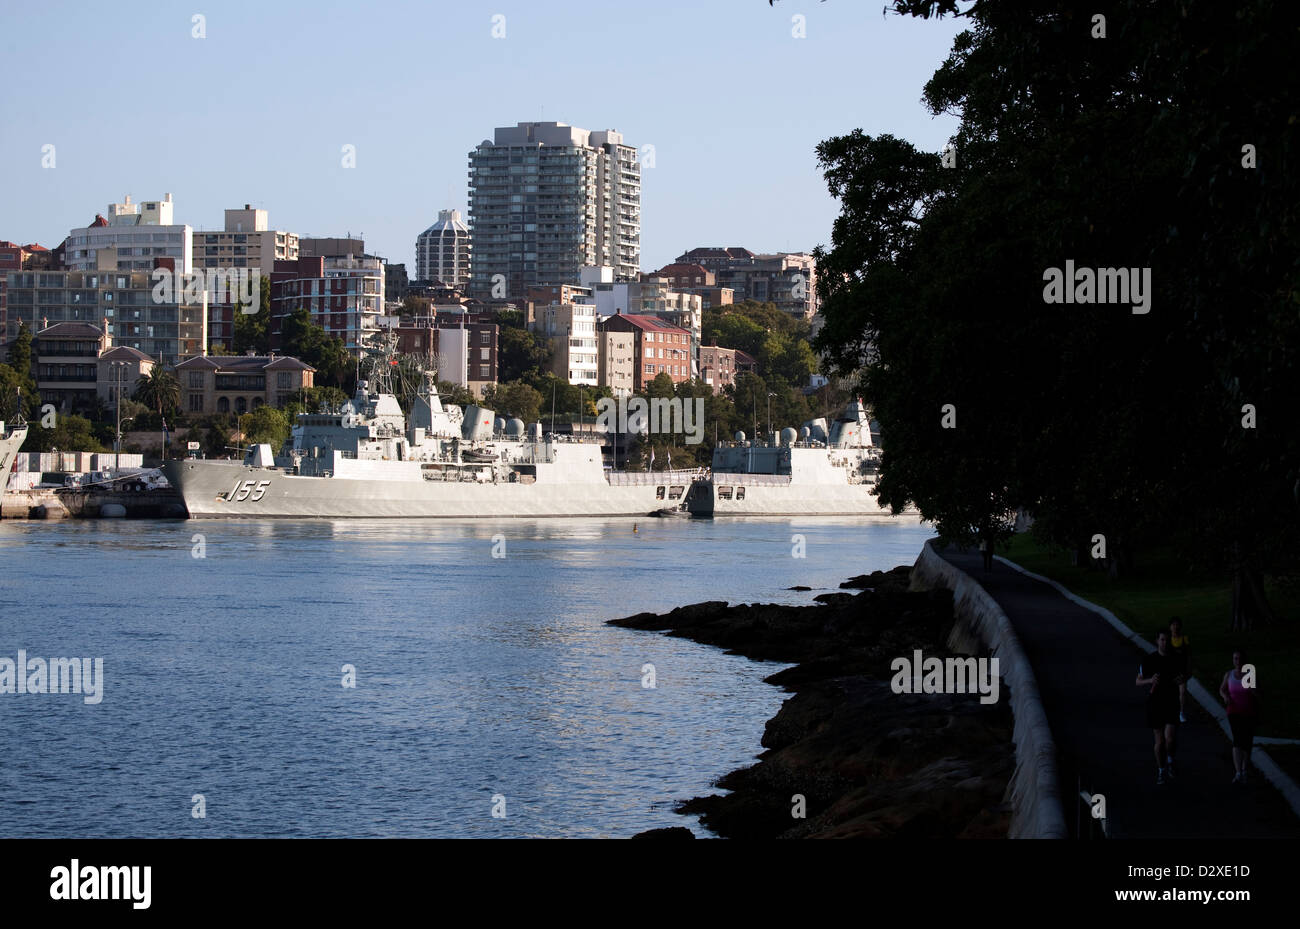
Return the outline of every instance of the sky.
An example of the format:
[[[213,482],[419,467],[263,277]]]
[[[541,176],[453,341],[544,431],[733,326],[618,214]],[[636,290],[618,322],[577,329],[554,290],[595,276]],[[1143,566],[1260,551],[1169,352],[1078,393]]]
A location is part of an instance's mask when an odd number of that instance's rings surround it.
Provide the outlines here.
[[[468,153],[498,127],[534,120],[621,131],[630,146],[652,145],[654,164],[642,170],[642,270],[655,270],[694,246],[742,246],[758,252],[803,251],[828,243],[837,208],[816,165],[817,142],[855,129],[904,137],[923,149],[938,152],[957,127],[952,116],[932,117],[920,101],[923,85],[946,56],[961,24],[882,15],[883,0],[626,0],[339,2],[209,0],[96,3],[43,2],[0,5],[0,175],[8,181],[0,209],[0,239],[54,246],[128,193],[136,203],[173,194],[176,222],[220,230],[225,209],[251,204],[269,211],[270,227],[312,236],[364,235],[368,252],[414,268],[414,239],[446,208],[467,209]],[[805,38],[794,38],[796,15],[804,17]],[[354,146],[355,167],[343,167],[347,145]]]

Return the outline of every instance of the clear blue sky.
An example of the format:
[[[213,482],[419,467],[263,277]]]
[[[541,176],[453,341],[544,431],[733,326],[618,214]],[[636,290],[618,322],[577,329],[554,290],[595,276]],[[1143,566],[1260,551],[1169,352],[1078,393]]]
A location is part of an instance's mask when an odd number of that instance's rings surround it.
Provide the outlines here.
[[[818,141],[847,131],[890,132],[929,150],[941,149],[956,120],[930,117],[920,102],[921,88],[949,50],[959,24],[881,15],[886,0],[715,0],[573,0],[302,3],[293,0],[75,3],[43,1],[0,7],[0,171],[7,188],[0,214],[0,239],[53,245],[128,193],[137,202],[173,193],[177,222],[220,229],[224,209],[250,203],[269,210],[271,227],[315,235],[364,234],[368,250],[414,269],[414,238],[446,207],[466,208],[467,153],[499,126],[541,119],[622,132],[629,145],[655,145],[655,167],[643,169],[642,268],[652,271],[692,246],[741,245],[757,251],[804,250],[828,242],[836,208],[816,167]],[[206,16],[206,39],[191,38],[193,13]],[[55,144],[56,168],[42,169],[42,145]],[[791,37],[794,14],[806,15],[806,39]],[[344,144],[356,145],[356,168],[340,166]],[[493,14],[505,15],[506,38],[491,37]]]

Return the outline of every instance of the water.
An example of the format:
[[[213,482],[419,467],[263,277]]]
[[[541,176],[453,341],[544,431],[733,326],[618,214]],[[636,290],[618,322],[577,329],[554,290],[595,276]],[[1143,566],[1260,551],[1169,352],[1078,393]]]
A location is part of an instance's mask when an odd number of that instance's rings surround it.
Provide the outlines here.
[[[0,694],[0,836],[436,836],[445,837],[628,836],[648,828],[699,824],[671,811],[675,801],[715,791],[710,783],[760,753],[763,727],[784,696],[761,679],[778,669],[678,638],[604,626],[607,619],[712,599],[799,603],[855,574],[914,561],[928,530],[911,521],[853,519],[704,521],[630,520],[61,522],[0,524],[0,657],[103,657],[103,702],[89,706],[77,695]],[[655,665],[656,689],[641,687],[645,663]],[[344,664],[356,667],[356,688],[342,687]],[[806,558],[792,557],[795,534],[803,535]],[[195,794],[202,794],[206,817],[192,817]]]

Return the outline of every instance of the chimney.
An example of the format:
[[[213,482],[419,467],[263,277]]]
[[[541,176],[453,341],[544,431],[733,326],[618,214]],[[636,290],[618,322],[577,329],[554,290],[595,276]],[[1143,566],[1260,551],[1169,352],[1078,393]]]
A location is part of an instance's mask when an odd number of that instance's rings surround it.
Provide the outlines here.
[[[105,350],[112,347],[112,336],[109,329],[109,320],[106,316],[102,318],[103,328],[105,335]]]

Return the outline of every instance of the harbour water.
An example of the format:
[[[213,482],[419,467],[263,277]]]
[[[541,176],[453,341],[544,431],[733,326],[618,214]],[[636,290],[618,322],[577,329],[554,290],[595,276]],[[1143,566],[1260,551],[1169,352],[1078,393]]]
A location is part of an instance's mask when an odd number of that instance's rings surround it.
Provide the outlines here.
[[[671,811],[676,801],[712,791],[711,782],[759,754],[763,727],[784,696],[761,679],[778,669],[685,640],[606,627],[606,619],[706,600],[804,603],[852,575],[912,562],[930,531],[913,520],[859,519],[440,521],[76,521],[0,524],[0,658],[103,657],[103,698],[93,706],[76,694],[0,693],[0,836],[621,837],[664,826],[701,826]],[[644,665],[654,665],[655,688],[643,687]],[[355,667],[355,687],[343,687],[344,665]]]

